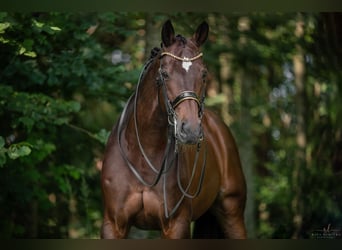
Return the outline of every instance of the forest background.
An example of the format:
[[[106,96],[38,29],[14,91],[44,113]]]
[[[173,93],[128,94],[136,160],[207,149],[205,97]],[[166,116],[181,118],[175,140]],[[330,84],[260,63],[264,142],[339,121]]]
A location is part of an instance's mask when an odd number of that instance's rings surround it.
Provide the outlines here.
[[[173,13],[169,14],[136,12],[68,13],[53,12],[11,13],[1,12],[0,18],[0,238],[99,238],[103,210],[100,185],[101,160],[108,135],[130,94],[134,91],[140,71],[152,48],[160,46],[160,28],[167,19],[172,19],[177,33],[190,36],[199,23],[206,19],[210,26],[209,39],[203,49],[205,62],[209,69],[210,77],[206,107],[214,109],[231,129],[237,141],[248,186],[248,197],[245,215],[249,238],[341,238],[342,224],[342,34],[342,13]],[[155,238],[157,233],[133,229],[130,238]]]

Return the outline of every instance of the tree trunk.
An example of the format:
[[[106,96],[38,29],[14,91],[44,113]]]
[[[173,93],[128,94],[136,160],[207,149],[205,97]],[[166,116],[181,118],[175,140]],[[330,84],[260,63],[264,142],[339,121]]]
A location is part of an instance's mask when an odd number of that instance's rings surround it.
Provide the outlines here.
[[[221,90],[224,96],[224,97],[221,110],[221,115],[225,123],[229,126],[234,120],[229,110],[231,105],[234,100],[233,97],[233,93],[232,86],[228,84],[228,79],[232,77],[231,71],[232,73],[231,65],[232,55],[227,53],[224,53],[219,56],[220,68]]]
[[[72,239],[79,238],[79,233],[77,229],[76,230],[76,225],[78,221],[77,210],[77,200],[73,194],[70,194],[68,205],[69,205],[69,209],[68,228],[68,237]]]
[[[145,35],[145,60],[149,58],[151,50],[155,47],[159,47],[160,46],[161,38],[161,32],[160,34],[161,26],[160,28],[161,23],[156,21],[155,22],[154,14],[152,13],[148,13],[146,14]]]
[[[248,75],[247,71],[242,70],[238,73],[237,78],[240,79],[236,82],[241,85],[241,98],[240,96],[241,104],[241,112],[239,121],[239,129],[240,133],[239,148],[241,159],[242,165],[246,179],[247,187],[247,200],[245,214],[245,220],[248,234],[248,238],[255,238],[255,195],[254,191],[255,189],[254,172],[253,168],[254,164],[254,158],[252,134],[252,124],[250,112],[250,105],[249,101],[250,97],[250,91],[252,88],[252,77]]]
[[[37,200],[34,200],[31,204],[31,222],[29,234],[29,238],[37,238],[38,236],[38,222],[39,218],[38,213],[38,204]]]
[[[295,53],[293,57],[293,64],[294,78],[296,90],[295,102],[296,106],[296,118],[297,122],[296,127],[296,152],[294,156],[295,157],[294,166],[292,174],[292,187],[294,192],[294,196],[292,202],[294,230],[292,238],[296,238],[300,237],[301,230],[303,221],[303,213],[302,190],[301,186],[303,175],[303,171],[305,170],[306,162],[305,155],[306,157],[306,128],[305,124],[306,102],[306,98],[304,85],[305,81],[305,68],[304,53],[302,48],[298,43],[295,49]],[[298,15],[296,25],[295,36],[300,40],[304,33],[304,23],[300,15]]]
[[[253,168],[254,164],[254,158],[252,134],[252,120],[250,112],[251,106],[250,100],[251,98],[251,91],[254,79],[250,72],[249,74],[248,65],[245,65],[245,67],[240,69],[236,74],[235,79],[235,86],[234,91],[235,101],[240,102],[240,117],[238,121],[239,131],[239,148],[243,170],[246,178],[247,188],[247,199],[245,213],[245,221],[247,229],[248,238],[255,238],[256,235],[255,230],[255,192],[254,194],[255,187],[254,172]],[[247,17],[241,16],[238,21],[238,25],[237,29],[240,31],[239,44],[243,49],[246,45],[247,40],[244,32],[250,30],[250,19]]]

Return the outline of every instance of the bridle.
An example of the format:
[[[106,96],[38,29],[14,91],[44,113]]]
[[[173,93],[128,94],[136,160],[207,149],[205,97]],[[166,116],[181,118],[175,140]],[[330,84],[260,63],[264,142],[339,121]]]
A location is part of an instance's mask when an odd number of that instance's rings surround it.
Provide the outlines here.
[[[164,101],[168,117],[168,138],[161,166],[159,170],[154,166],[148,157],[140,141],[140,137],[138,129],[137,118],[137,101],[140,85],[144,76],[155,57],[151,57],[146,63],[140,75],[135,94],[130,97],[123,110],[118,125],[118,143],[121,154],[123,158],[126,162],[129,168],[140,182],[147,187],[154,187],[163,175],[163,193],[165,216],[167,218],[171,217],[177,210],[185,197],[193,199],[198,196],[201,190],[204,177],[205,168],[206,164],[207,148],[205,147],[203,162],[198,187],[193,195],[188,192],[196,172],[199,155],[201,148],[201,144],[203,140],[203,133],[197,144],[195,159],[188,185],[184,189],[181,183],[180,176],[180,169],[177,136],[177,115],[175,110],[178,105],[187,100],[192,100],[196,102],[199,108],[199,118],[202,119],[204,106],[205,93],[203,92],[201,98],[193,91],[183,91],[171,102],[167,94],[166,82],[163,76],[161,66],[160,66],[158,71],[159,73],[156,79],[157,83],[157,86],[162,88],[162,92],[164,97]],[[127,112],[128,106],[134,96],[133,116],[135,131],[139,148],[147,164],[156,175],[154,179],[151,183],[146,182],[128,158],[122,147],[121,138],[123,130],[124,120]],[[173,165],[177,158],[177,183],[182,195],[170,213],[168,210],[166,186],[167,178],[167,174],[169,170]],[[177,60],[191,62],[201,57],[202,53],[192,58],[181,58],[168,52],[162,52],[160,55],[160,61],[162,56],[167,55],[172,57]],[[172,146],[174,146],[174,150],[172,150]]]
[[[168,122],[170,126],[174,127],[174,136],[176,140],[176,146],[175,150],[177,151],[177,115],[175,110],[178,105],[187,100],[192,100],[197,103],[199,112],[198,113],[200,120],[201,120],[203,116],[204,106],[205,94],[204,90],[200,98],[194,91],[184,91],[179,94],[173,101],[170,100],[167,94],[166,80],[164,79],[163,72],[161,67],[161,63],[158,71],[159,75],[156,80],[158,86],[161,86],[165,104],[168,116]],[[191,58],[184,57],[182,58],[175,55],[169,52],[162,52],[160,56],[160,60],[164,55],[171,56],[171,57],[184,63],[184,62],[191,63],[189,66],[190,67],[193,61],[200,58],[204,54],[200,53],[198,55]],[[204,138],[200,138],[200,142],[201,140]]]

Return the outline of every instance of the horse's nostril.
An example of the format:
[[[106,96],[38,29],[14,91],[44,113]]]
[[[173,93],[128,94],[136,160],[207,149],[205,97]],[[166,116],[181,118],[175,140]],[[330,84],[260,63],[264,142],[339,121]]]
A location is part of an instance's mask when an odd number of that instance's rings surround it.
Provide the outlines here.
[[[186,130],[185,126],[186,128],[185,124],[187,123],[183,122],[181,124],[181,132],[185,132],[183,133],[187,132],[184,130]]]
[[[181,130],[180,130],[183,135],[186,135],[192,132],[191,129],[191,127],[189,123],[187,122],[182,122],[181,125]]]
[[[192,124],[192,123],[187,121],[183,121],[179,123],[178,132],[178,138],[180,141],[181,142],[185,144],[194,144],[201,140],[201,126],[196,124]]]

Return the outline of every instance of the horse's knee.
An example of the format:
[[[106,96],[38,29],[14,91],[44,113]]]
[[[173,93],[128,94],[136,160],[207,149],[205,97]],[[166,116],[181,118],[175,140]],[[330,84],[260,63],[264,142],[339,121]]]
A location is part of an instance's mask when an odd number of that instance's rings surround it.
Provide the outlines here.
[[[115,221],[112,221],[108,219],[105,219],[102,225],[101,232],[101,238],[104,239],[122,239],[127,237],[128,233],[128,228],[127,226],[119,227]]]
[[[218,213],[220,220],[224,233],[227,238],[246,238],[247,235],[244,221],[244,217],[245,199],[239,196],[227,196],[222,199],[221,206]]]
[[[100,235],[102,239],[108,239],[115,238],[114,235],[113,229],[112,225],[110,221],[104,221],[101,228],[101,235]]]

